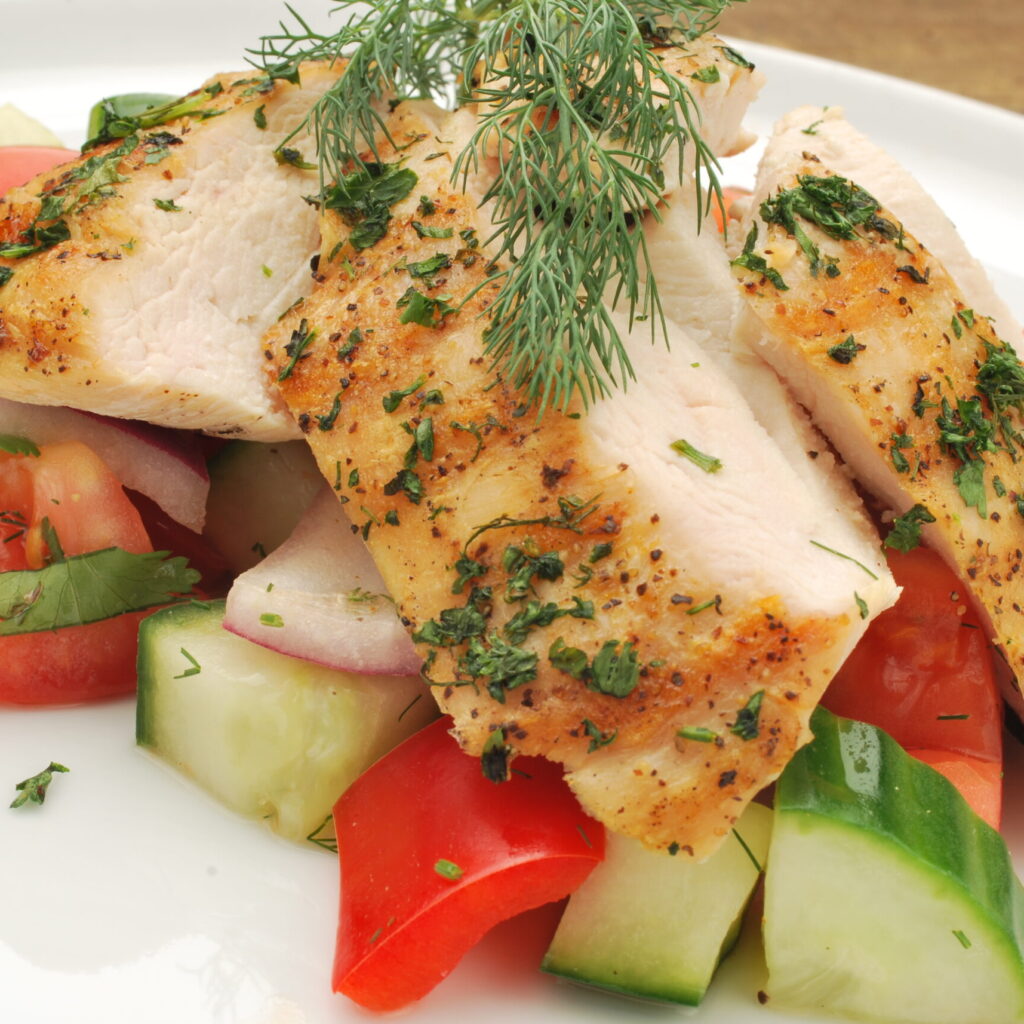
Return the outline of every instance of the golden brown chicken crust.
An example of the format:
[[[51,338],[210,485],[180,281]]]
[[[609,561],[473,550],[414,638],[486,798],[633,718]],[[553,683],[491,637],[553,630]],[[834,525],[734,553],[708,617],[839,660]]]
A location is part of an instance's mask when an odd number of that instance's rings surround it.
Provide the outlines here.
[[[266,199],[267,232],[280,231],[281,192],[295,205],[292,234],[310,236],[309,210],[303,218],[302,192],[315,189],[315,178],[308,169],[274,161],[274,150],[310,101],[339,76],[340,66],[305,65],[300,87],[253,72],[218,75],[179,102],[189,113],[92,149],[67,165],[41,174],[0,201],[0,300],[0,395],[24,401],[75,406],[93,411],[221,432],[295,430],[279,408],[273,409],[265,395],[202,393],[204,381],[220,365],[248,360],[251,380],[260,385],[258,339],[263,326],[285,303],[278,298],[269,314],[264,306],[291,274],[300,274],[308,255],[299,255],[291,268],[282,254],[276,281],[260,279],[260,260],[254,263],[245,239],[231,234],[240,228],[206,212],[215,204],[260,204],[261,195],[247,196],[248,173],[276,191]],[[185,282],[201,263],[208,264],[203,295]],[[257,322],[251,352],[238,353],[248,318]],[[225,154],[221,162],[211,166],[206,152]],[[249,293],[249,309],[236,313],[245,303],[235,294]],[[297,245],[290,238],[279,250],[290,254]],[[232,351],[217,351],[227,336]],[[180,341],[186,356],[170,350]],[[237,387],[233,376],[223,390]]]
[[[434,138],[402,153],[419,177],[411,198],[396,206],[385,237],[362,252],[347,246],[321,262],[314,291],[267,336],[268,367],[354,524],[365,536],[403,619],[422,645],[426,676],[465,750],[478,757],[499,731],[511,753],[540,754],[563,763],[582,804],[605,823],[650,845],[710,853],[754,794],[774,778],[807,734],[808,717],[835,666],[835,638],[846,618],[795,621],[776,600],[727,608],[661,543],[659,522],[685,509],[640,507],[630,466],[596,463],[583,410],[548,411],[541,420],[495,378],[482,351],[483,311],[496,286],[477,242],[483,220],[474,200],[450,187],[450,152],[437,157]],[[553,650],[577,649],[590,668],[579,678],[551,662]],[[396,138],[419,134],[414,115],[400,110],[392,126]],[[422,323],[409,322],[411,287],[429,304]],[[602,650],[621,671],[597,672]],[[423,275],[423,264],[441,255],[442,270]],[[741,724],[761,702],[750,729]],[[446,312],[476,290],[459,312]]]
[[[764,257],[785,288],[761,272],[740,266],[736,271],[752,311],[772,336],[766,351],[864,484],[903,513],[918,504],[937,520],[923,534],[949,560],[989,619],[998,647],[1018,679],[1024,674],[1024,493],[1021,401],[1024,397],[1024,372],[1012,349],[997,337],[983,311],[968,310],[958,289],[939,261],[880,208],[877,215],[897,229],[895,234],[863,229],[851,240],[831,239],[819,226],[802,219],[799,226],[821,251],[823,269],[816,276],[795,240],[781,224],[759,222],[759,239],[753,252]],[[800,174],[828,175],[816,159],[807,159]],[[839,273],[823,272],[830,260]]]

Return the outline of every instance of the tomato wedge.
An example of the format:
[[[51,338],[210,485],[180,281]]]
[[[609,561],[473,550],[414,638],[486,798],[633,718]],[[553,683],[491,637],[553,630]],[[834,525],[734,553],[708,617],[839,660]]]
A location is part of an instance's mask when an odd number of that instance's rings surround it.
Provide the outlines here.
[[[342,890],[333,980],[334,988],[370,1010],[396,1010],[428,994],[492,926],[509,917],[565,896],[578,887],[604,855],[604,829],[582,811],[553,763],[537,758],[518,758],[509,781],[496,785],[483,776],[479,761],[464,754],[449,734],[450,720],[444,717],[410,738],[366,771],[335,805],[334,819],[339,851]]]
[[[41,521],[48,519],[67,557],[114,546],[139,554],[153,550],[139,516],[110,470],[96,454],[77,441],[41,447],[39,456],[0,454],[0,571],[42,567],[47,550]],[[136,612],[81,626],[70,626],[54,631],[0,637],[0,702],[23,704],[71,703],[128,693],[134,689],[138,622],[147,612]]]
[[[37,174],[77,158],[80,154],[76,151],[52,147],[34,146],[0,146],[0,197],[11,188],[25,184]]]
[[[836,714],[864,721],[884,729],[907,750],[944,752],[943,764],[947,766],[960,759],[963,769],[946,773],[983,818],[1001,804],[1002,732],[1002,704],[995,680],[991,652],[984,632],[957,577],[933,551],[919,547],[907,553],[888,552],[889,565],[904,591],[896,605],[877,617],[827,690],[822,704]],[[995,769],[975,770],[977,764],[995,764]]]

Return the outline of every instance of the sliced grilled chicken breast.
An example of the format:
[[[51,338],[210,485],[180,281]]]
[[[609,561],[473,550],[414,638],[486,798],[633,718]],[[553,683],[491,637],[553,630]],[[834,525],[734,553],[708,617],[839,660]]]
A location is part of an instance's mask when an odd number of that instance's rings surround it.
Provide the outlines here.
[[[784,165],[777,158],[759,179],[750,231],[736,270],[749,306],[748,339],[772,363],[863,484],[900,516],[887,543],[912,546],[919,531],[955,568],[986,618],[998,647],[1018,679],[1024,667],[1024,554],[1024,483],[1021,472],[1024,371],[1012,348],[999,339],[984,310],[971,307],[940,261],[862,188],[832,170],[811,152],[800,149]],[[1018,709],[1024,708],[1016,686],[1008,694]]]
[[[796,154],[811,153],[833,172],[854,181],[882,202],[895,218],[939,260],[956,283],[969,306],[986,314],[1001,337],[1015,344],[1021,339],[1021,327],[1004,301],[995,290],[985,270],[969,251],[949,217],[906,168],[847,121],[842,108],[806,106],[796,109],[777,121],[760,163],[759,176],[765,182],[778,181],[791,170]]]
[[[67,406],[166,425],[270,441],[298,435],[281,401],[268,389],[261,367],[261,337],[266,328],[309,287],[309,261],[318,246],[317,218],[302,196],[316,190],[316,173],[275,159],[275,149],[337,75],[338,69],[308,64],[300,86],[243,73],[216,76],[191,98],[192,113],[94,150],[73,163],[43,175],[0,200],[0,290],[0,395],[28,402]],[[310,142],[287,143],[311,151]]]
[[[656,846],[705,855],[723,838],[750,798],[777,774],[808,734],[807,717],[829,679],[874,615],[895,600],[894,586],[870,537],[838,533],[729,381],[677,327],[667,348],[642,329],[629,341],[639,380],[590,408],[538,413],[496,378],[483,353],[487,304],[497,288],[483,244],[492,228],[478,201],[487,183],[470,176],[463,192],[450,185],[451,160],[468,142],[476,124],[467,110],[447,117],[421,104],[399,106],[390,125],[393,139],[424,139],[400,150],[403,188],[387,169],[390,220],[379,242],[358,250],[348,244],[320,263],[317,287],[267,336],[268,367],[350,517],[361,532],[424,657],[424,673],[463,746],[496,774],[511,753],[538,754],[560,762],[585,808],[609,826]],[[349,225],[328,229],[342,238],[360,216],[349,208]]]

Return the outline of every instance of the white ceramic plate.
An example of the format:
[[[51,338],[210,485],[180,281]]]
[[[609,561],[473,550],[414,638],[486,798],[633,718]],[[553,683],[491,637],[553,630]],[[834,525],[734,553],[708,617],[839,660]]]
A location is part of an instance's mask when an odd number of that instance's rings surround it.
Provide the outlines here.
[[[335,860],[324,852],[279,841],[259,824],[237,819],[134,746],[134,707],[129,701],[95,707],[38,711],[0,710],[0,792],[56,758],[73,770],[58,779],[44,808],[0,812],[0,1020],[17,1024],[334,1024],[368,1019],[329,988],[337,888]],[[127,91],[187,92],[212,72],[243,66],[243,49],[273,27],[284,6],[276,0],[177,0],[173,4],[122,0],[0,0],[4,61],[0,68],[0,103],[10,101],[53,127],[70,145],[81,141],[88,109],[97,97]],[[1024,118],[905,82],[759,46],[740,44],[768,75],[769,84],[750,117],[751,126],[762,132],[784,110],[807,102],[845,106],[852,120],[902,160],[943,203],[1018,314],[1024,319],[1024,283],[1017,249],[1024,234],[1024,203],[1017,176],[1024,163]],[[546,916],[542,911],[498,929],[443,985],[406,1016],[416,1024],[468,1019],[500,1024],[529,1020],[550,1024],[677,1019],[677,1011],[607,998],[556,983],[531,969],[541,954]],[[704,1006],[689,1018],[702,1024],[751,1024],[787,1020],[758,1006],[753,996],[764,980],[755,942],[747,941],[725,966]],[[1024,847],[1024,800],[1009,787],[1007,829],[1019,850]],[[723,177],[736,184],[751,180],[754,153],[730,162]],[[1020,778],[1024,762],[1014,750],[1007,774]],[[322,13],[324,3],[299,3]]]

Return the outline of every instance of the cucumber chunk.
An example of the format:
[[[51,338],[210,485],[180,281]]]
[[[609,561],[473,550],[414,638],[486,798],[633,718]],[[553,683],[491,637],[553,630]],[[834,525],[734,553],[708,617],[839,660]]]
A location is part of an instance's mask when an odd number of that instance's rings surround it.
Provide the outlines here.
[[[646,849],[637,840],[607,832],[605,859],[572,896],[541,966],[544,971],[613,991],[655,1000],[696,1005],[702,1000],[717,965],[735,944],[743,912],[760,875],[753,859],[762,865],[768,846],[773,813],[757,804],[749,806],[734,831],[711,857],[699,864],[686,857]]]
[[[910,757],[885,732],[818,711],[812,721],[816,739],[794,757],[776,786],[776,816],[766,874],[764,936],[769,975],[768,991],[774,1005],[823,1009],[864,1019],[935,1024],[998,1024],[1024,1020],[1024,894],[1001,836],[972,813],[956,789],[934,770]]]
[[[225,557],[233,570],[239,574],[252,567],[289,537],[313,497],[326,486],[308,445],[302,441],[271,443],[232,441],[219,451],[209,464],[210,486],[204,535]]]
[[[336,799],[370,763],[436,716],[436,706],[418,677],[366,676],[336,671],[270,651],[222,629],[223,601],[204,605],[180,605],[162,610],[144,620],[139,634],[137,742],[169,762],[236,812],[268,821],[272,828],[288,838],[306,838],[324,822]]]

